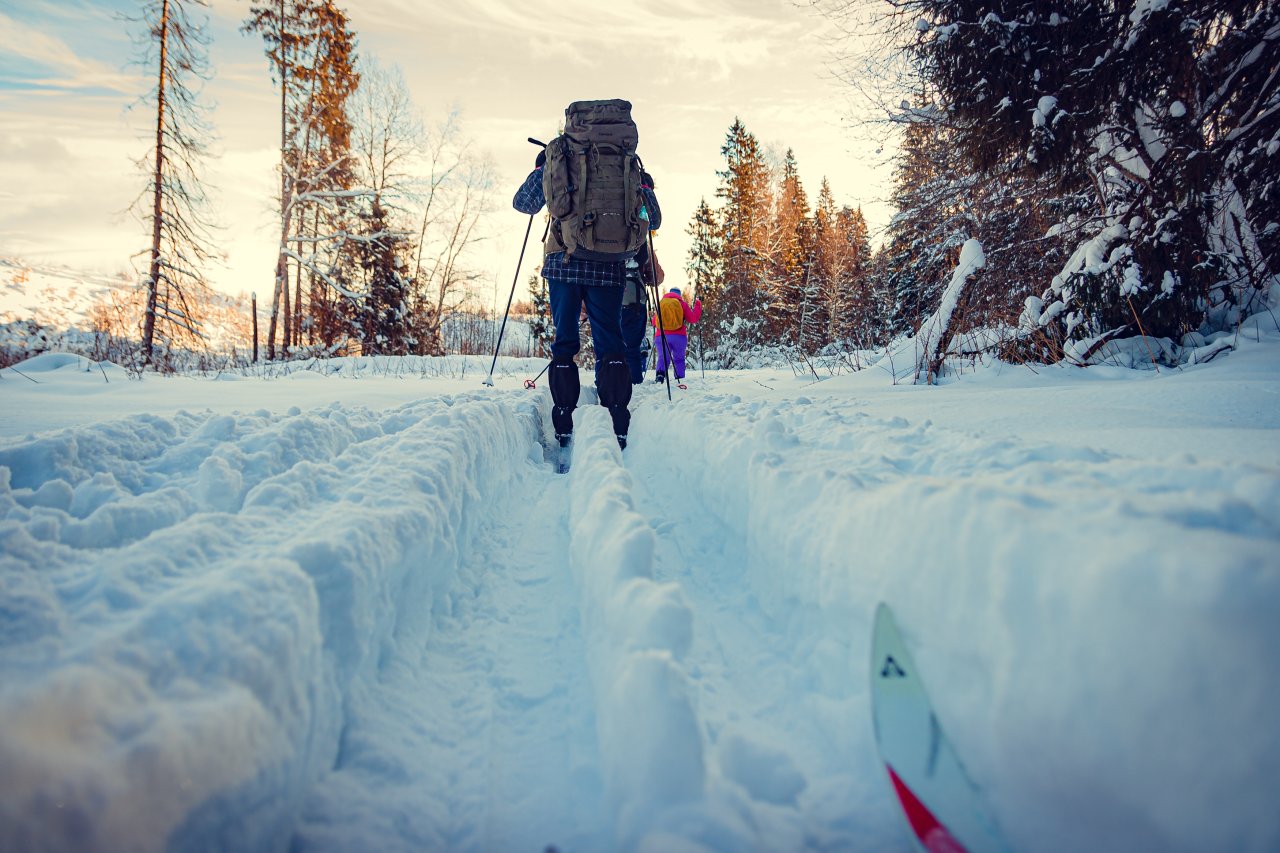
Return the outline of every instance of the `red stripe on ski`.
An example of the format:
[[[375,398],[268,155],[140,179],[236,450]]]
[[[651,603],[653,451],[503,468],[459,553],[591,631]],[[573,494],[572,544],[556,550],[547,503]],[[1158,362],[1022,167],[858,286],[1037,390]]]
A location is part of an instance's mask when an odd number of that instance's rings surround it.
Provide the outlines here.
[[[903,782],[890,765],[886,765],[890,778],[912,829],[928,853],[967,853],[966,849],[946,828]]]

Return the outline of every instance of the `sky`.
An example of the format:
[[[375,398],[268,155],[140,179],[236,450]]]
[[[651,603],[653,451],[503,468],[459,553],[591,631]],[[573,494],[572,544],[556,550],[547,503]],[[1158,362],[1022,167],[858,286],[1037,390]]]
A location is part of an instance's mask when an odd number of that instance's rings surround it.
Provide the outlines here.
[[[526,222],[507,202],[531,166],[534,150],[526,138],[551,138],[568,102],[618,96],[630,100],[641,135],[639,153],[654,176],[666,223],[655,243],[673,285],[681,282],[689,244],[685,229],[700,198],[714,199],[724,135],[736,116],[768,147],[794,150],[811,200],[825,174],[839,203],[862,207],[874,234],[888,221],[889,148],[850,125],[848,86],[836,80],[827,25],[813,9],[784,0],[690,0],[605,4],[576,0],[544,4],[498,0],[466,4],[445,0],[363,0],[345,3],[362,55],[399,68],[428,126],[459,110],[465,136],[495,164],[497,205],[473,261],[496,302],[510,290]],[[112,273],[129,269],[130,257],[148,245],[148,232],[128,210],[147,182],[136,163],[149,152],[150,109],[139,101],[152,84],[132,39],[140,28],[121,17],[136,14],[141,4],[112,0],[0,0],[0,256]],[[221,261],[208,272],[214,286],[227,292],[269,294],[274,265],[278,103],[260,38],[239,32],[248,3],[214,0],[209,11],[213,78],[203,91],[218,138],[206,171]],[[530,274],[539,257],[531,245],[520,279]]]

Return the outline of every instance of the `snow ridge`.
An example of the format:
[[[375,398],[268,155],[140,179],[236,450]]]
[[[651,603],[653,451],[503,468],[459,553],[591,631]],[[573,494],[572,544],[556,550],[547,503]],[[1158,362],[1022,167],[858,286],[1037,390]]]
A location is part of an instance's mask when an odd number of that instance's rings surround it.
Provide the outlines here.
[[[338,760],[348,698],[379,674],[381,655],[401,634],[426,631],[436,599],[452,580],[486,492],[479,484],[501,482],[527,458],[534,425],[527,414],[487,400],[443,397],[377,412],[337,406],[307,413],[145,416],[33,438],[0,449],[0,573],[13,617],[2,619],[0,764],[6,767],[0,799],[0,849],[280,849],[288,843],[307,793]]]
[[[645,833],[663,825],[665,813],[682,804],[686,809],[702,799],[707,776],[700,727],[682,660],[692,640],[693,618],[678,585],[653,581],[654,532],[633,506],[631,475],[620,466],[621,456],[604,409],[590,407],[579,412],[571,481],[570,537],[573,574],[580,590],[590,672],[597,700],[598,725],[607,788],[616,816],[619,847],[633,849]]]

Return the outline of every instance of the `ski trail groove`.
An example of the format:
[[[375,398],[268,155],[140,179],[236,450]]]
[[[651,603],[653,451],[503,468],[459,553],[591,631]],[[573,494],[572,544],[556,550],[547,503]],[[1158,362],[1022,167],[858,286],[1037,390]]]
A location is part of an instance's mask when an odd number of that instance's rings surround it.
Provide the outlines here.
[[[750,532],[726,523],[697,493],[679,487],[669,474],[668,440],[642,432],[629,448],[628,468],[635,474],[637,502],[649,517],[657,537],[655,578],[680,585],[693,613],[693,644],[686,664],[696,691],[698,716],[717,772],[712,780],[747,798],[758,849],[859,850],[903,850],[889,799],[878,791],[880,779],[855,772],[872,757],[859,754],[858,728],[865,700],[847,673],[854,643],[851,635],[825,634],[803,608],[765,610],[746,570],[752,558]],[[885,804],[878,814],[851,816],[845,804],[870,797]],[[775,746],[786,742],[789,752]]]
[[[296,850],[342,850],[376,837],[383,850],[455,850],[540,849],[553,842],[563,850],[607,849],[610,829],[602,803],[600,760],[576,593],[570,576],[566,517],[569,483],[545,465],[529,463],[498,491],[482,498],[491,506],[452,582],[436,603],[426,626],[393,647],[375,685],[351,704],[344,766],[323,780],[312,793],[295,845]]]

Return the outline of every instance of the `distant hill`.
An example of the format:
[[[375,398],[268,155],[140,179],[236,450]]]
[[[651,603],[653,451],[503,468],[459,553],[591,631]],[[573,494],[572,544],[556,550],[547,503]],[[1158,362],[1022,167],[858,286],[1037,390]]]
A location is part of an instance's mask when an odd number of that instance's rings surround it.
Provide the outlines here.
[[[94,328],[94,307],[109,306],[110,328],[114,334],[130,337],[136,336],[142,298],[135,275],[128,273],[109,274],[98,271],[87,271],[53,263],[33,264],[13,257],[0,257],[0,325],[31,322],[42,328],[58,333],[74,330],[86,331]],[[213,351],[226,351],[233,347],[244,348],[250,344],[250,301],[246,298],[209,290],[202,311],[205,321],[203,328]]]
[[[29,264],[19,259],[0,256],[0,323],[34,321],[40,325],[62,330],[74,328],[89,329],[92,324],[89,318],[92,307],[108,299],[111,291],[116,288],[129,289],[134,282],[124,272],[116,275],[78,270],[57,264]]]
[[[95,307],[115,306],[105,314],[114,318],[111,327],[114,334],[136,339],[141,300],[134,275],[125,273],[113,275],[97,271],[87,271],[53,263],[33,264],[14,257],[0,257],[0,342],[21,350],[30,347],[28,322],[39,328],[41,341],[56,335],[64,344],[95,328],[93,314]],[[251,346],[250,300],[212,291],[204,308],[204,330],[212,350],[225,353],[234,348],[243,351]],[[441,327],[446,351],[472,353],[491,351],[501,318],[492,319],[481,313],[463,309],[446,316]],[[503,336],[502,354],[519,356],[533,355],[535,347],[527,315],[511,314]],[[261,332],[265,336],[268,306],[259,305]],[[37,351],[61,346],[41,343]]]

